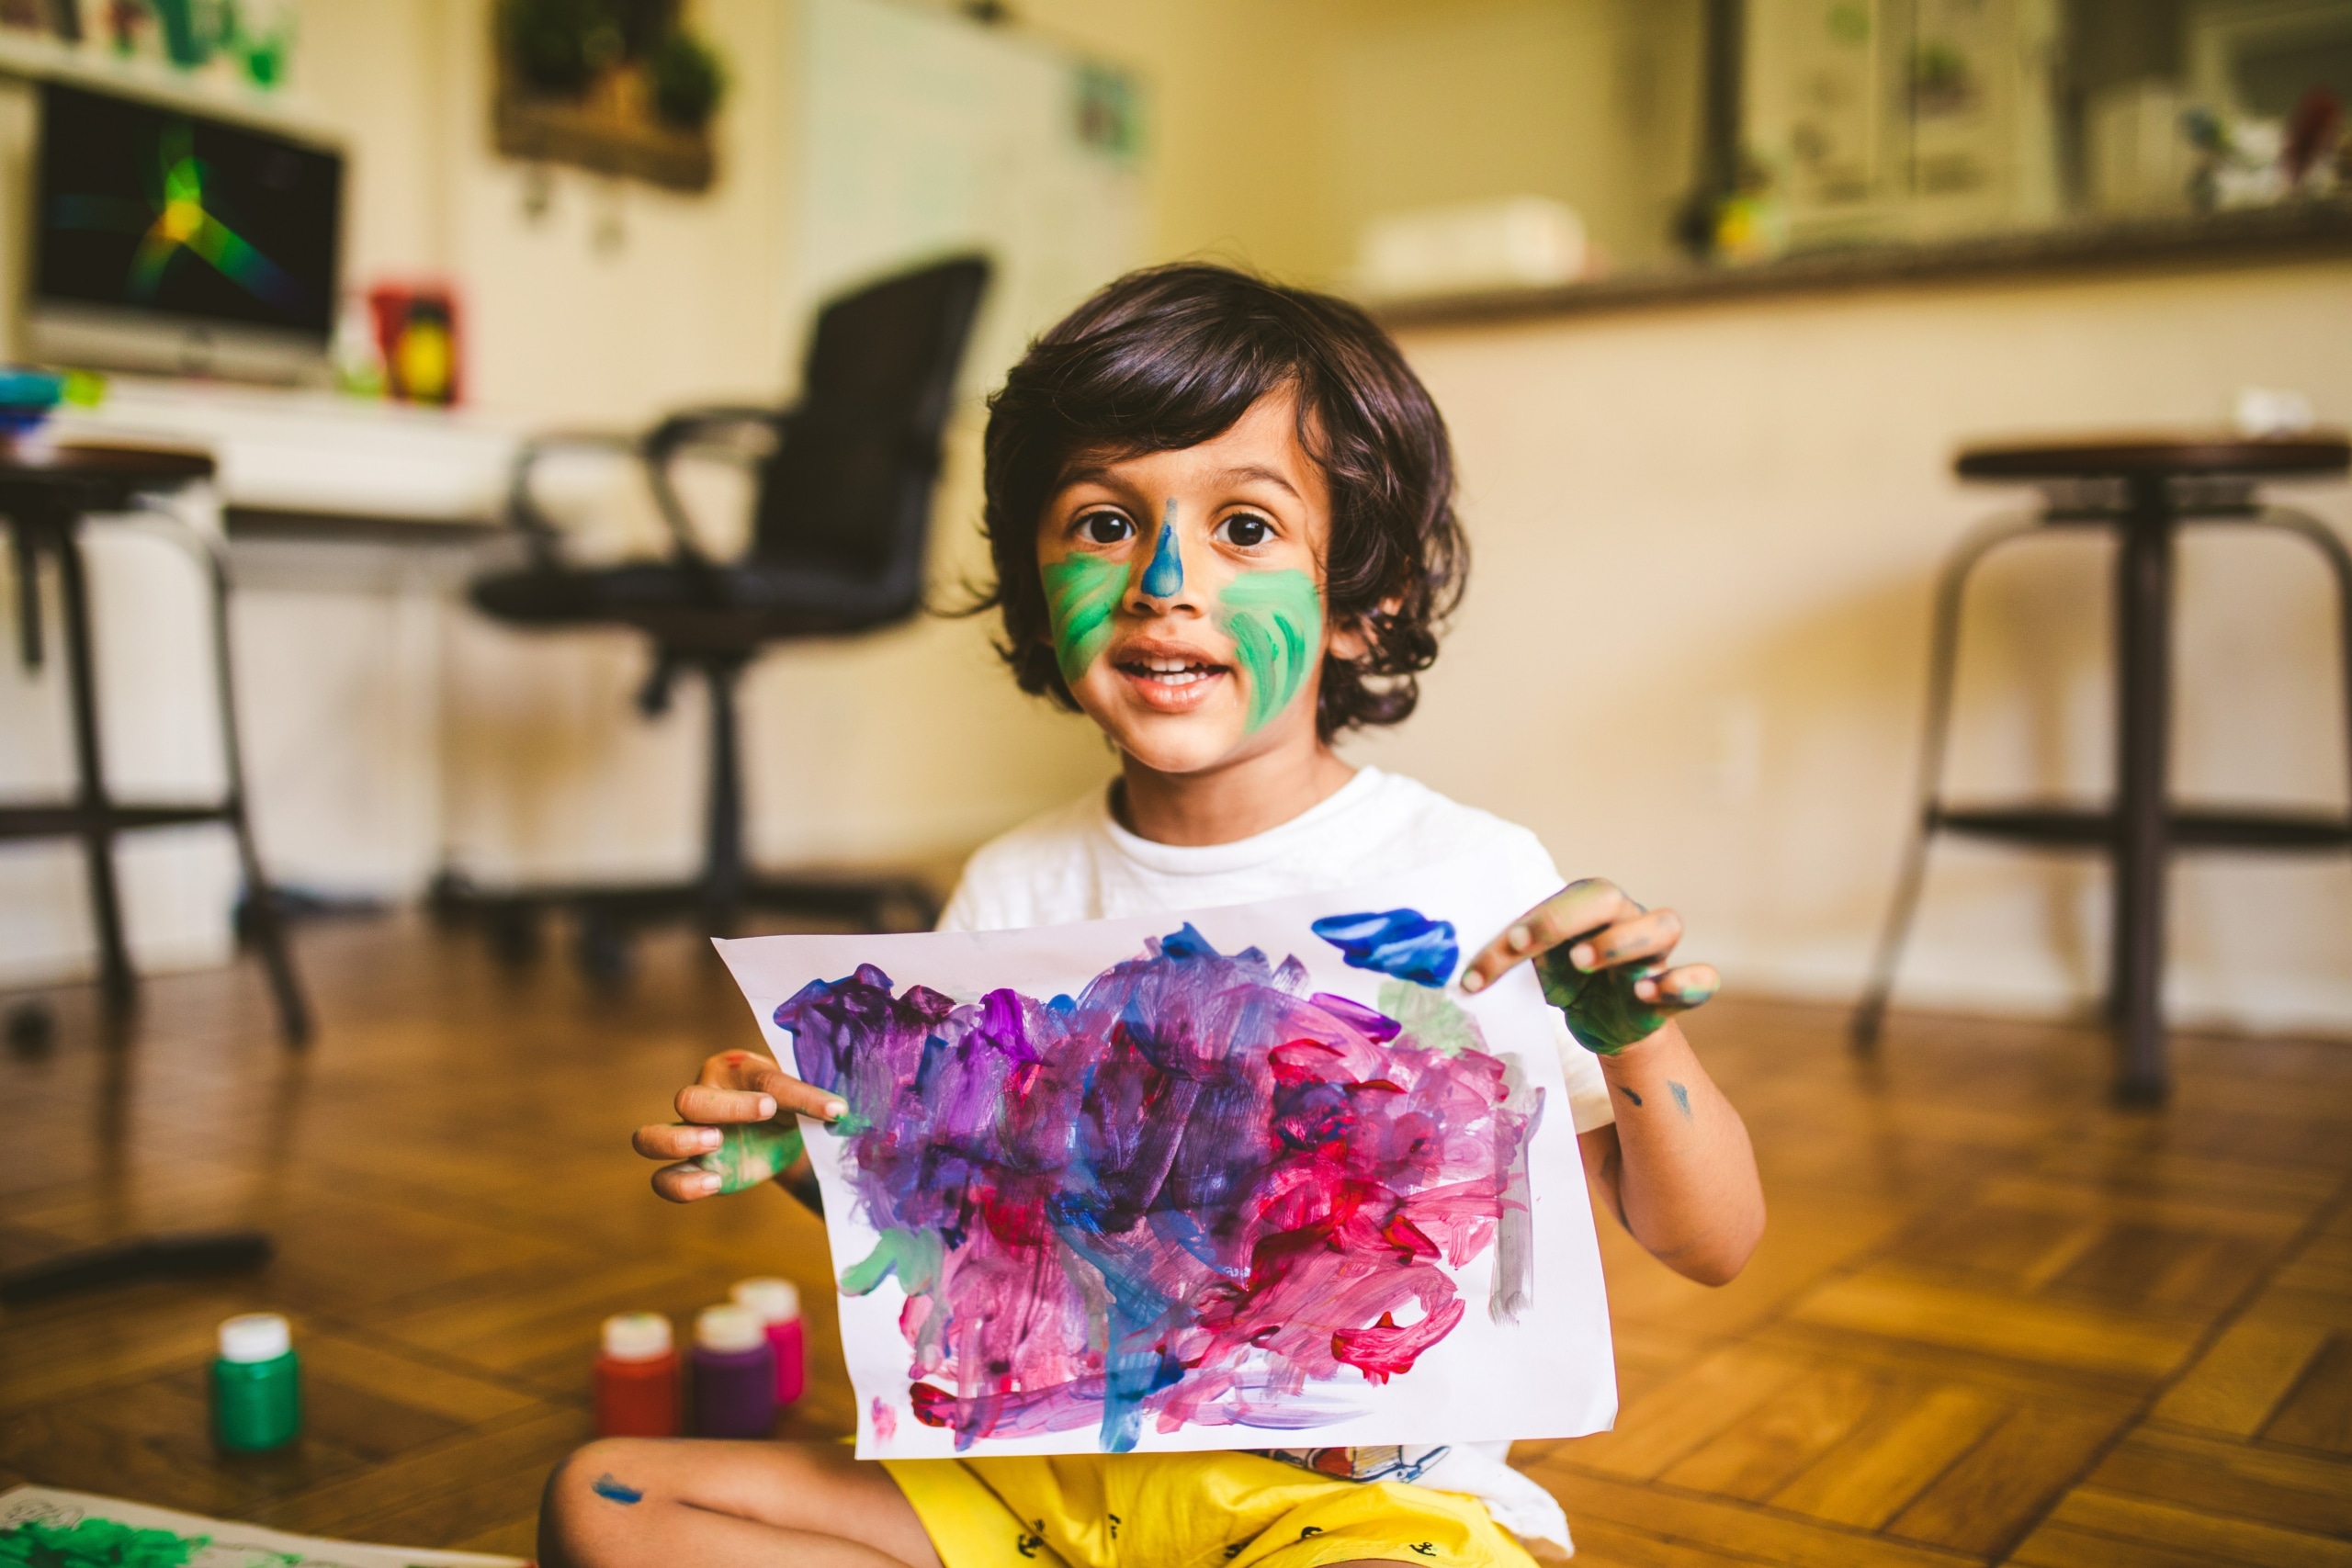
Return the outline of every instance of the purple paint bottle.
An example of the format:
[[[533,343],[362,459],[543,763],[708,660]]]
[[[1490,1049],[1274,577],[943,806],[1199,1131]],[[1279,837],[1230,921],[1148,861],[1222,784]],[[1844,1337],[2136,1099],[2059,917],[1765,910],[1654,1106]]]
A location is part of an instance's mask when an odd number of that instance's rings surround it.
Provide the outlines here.
[[[698,1315],[692,1355],[693,1428],[698,1436],[718,1438],[766,1437],[776,1410],[775,1355],[760,1316],[748,1308],[731,1303],[707,1308]]]
[[[759,1278],[738,1281],[729,1292],[734,1302],[754,1312],[763,1321],[767,1340],[775,1351],[775,1387],[778,1405],[789,1404],[803,1393],[805,1359],[803,1329],[797,1289],[789,1281],[779,1278]]]

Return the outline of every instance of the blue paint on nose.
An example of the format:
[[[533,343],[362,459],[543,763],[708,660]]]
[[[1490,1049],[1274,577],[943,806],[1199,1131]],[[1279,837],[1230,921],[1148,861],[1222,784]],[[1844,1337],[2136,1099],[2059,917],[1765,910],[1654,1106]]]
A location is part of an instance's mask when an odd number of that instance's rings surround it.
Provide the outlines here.
[[[1176,503],[1170,500],[1158,537],[1154,554],[1144,573],[1141,584],[1143,592],[1149,597],[1162,599],[1170,598],[1182,591],[1183,569],[1172,521]]]

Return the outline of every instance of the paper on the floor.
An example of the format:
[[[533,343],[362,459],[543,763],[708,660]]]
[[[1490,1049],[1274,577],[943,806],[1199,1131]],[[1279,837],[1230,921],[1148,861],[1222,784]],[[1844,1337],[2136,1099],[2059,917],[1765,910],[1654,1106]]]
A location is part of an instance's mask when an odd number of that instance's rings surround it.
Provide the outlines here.
[[[0,1495],[0,1568],[36,1563],[78,1568],[119,1564],[130,1568],[521,1568],[524,1560],[512,1557],[353,1543],[297,1536],[256,1526],[214,1519],[105,1496],[28,1485]]]
[[[749,938],[718,944],[779,1061],[848,1104],[840,1122],[802,1126],[823,1195],[863,1458],[1462,1443],[1582,1435],[1609,1425],[1616,1400],[1603,1284],[1551,1010],[1525,964],[1475,996],[1452,984],[1463,961],[1549,889],[1521,886],[1509,863],[1473,858],[1338,893],[1024,931]]]

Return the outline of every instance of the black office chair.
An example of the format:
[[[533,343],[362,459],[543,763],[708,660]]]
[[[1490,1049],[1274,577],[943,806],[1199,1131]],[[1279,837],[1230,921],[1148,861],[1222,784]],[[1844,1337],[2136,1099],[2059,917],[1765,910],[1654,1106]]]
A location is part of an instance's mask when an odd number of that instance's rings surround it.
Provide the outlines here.
[[[820,314],[806,366],[801,403],[789,409],[710,408],[675,413],[641,437],[555,435],[533,442],[516,458],[509,511],[533,548],[534,565],[477,581],[472,601],[493,618],[529,627],[633,626],[651,638],[656,661],[638,703],[649,716],[665,710],[677,674],[697,671],[709,684],[711,722],[706,856],[699,876],[685,884],[477,890],[454,874],[443,877],[435,901],[445,914],[482,917],[502,953],[518,960],[537,951],[539,915],[562,907],[579,917],[577,957],[591,975],[615,978],[626,970],[631,927],[685,915],[723,932],[748,908],[785,910],[854,922],[866,930],[928,927],[937,915],[933,894],[913,878],[842,879],[759,876],[745,864],[736,689],[741,671],[767,643],[854,634],[906,620],[920,609],[932,499],[957,371],[990,270],[985,258],[967,255],[892,277],[828,303]],[[555,530],[531,496],[532,469],[550,451],[584,446],[625,448],[639,455],[674,545],[670,558],[580,570],[560,563]],[[758,434],[774,443],[760,459],[752,547],[741,560],[715,562],[701,548],[671,477],[677,458]]]

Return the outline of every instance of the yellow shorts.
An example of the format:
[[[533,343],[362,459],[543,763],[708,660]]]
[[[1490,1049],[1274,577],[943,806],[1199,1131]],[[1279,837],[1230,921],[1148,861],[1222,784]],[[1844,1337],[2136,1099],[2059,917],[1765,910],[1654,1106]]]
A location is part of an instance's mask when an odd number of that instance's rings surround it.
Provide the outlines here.
[[[1353,1559],[1377,1558],[1443,1568],[1534,1568],[1533,1561],[1474,1497],[1392,1482],[1361,1483],[1321,1476],[1281,1461],[1241,1451],[1152,1455],[1023,1457],[881,1461],[913,1506],[946,1568],[1313,1568]]]

